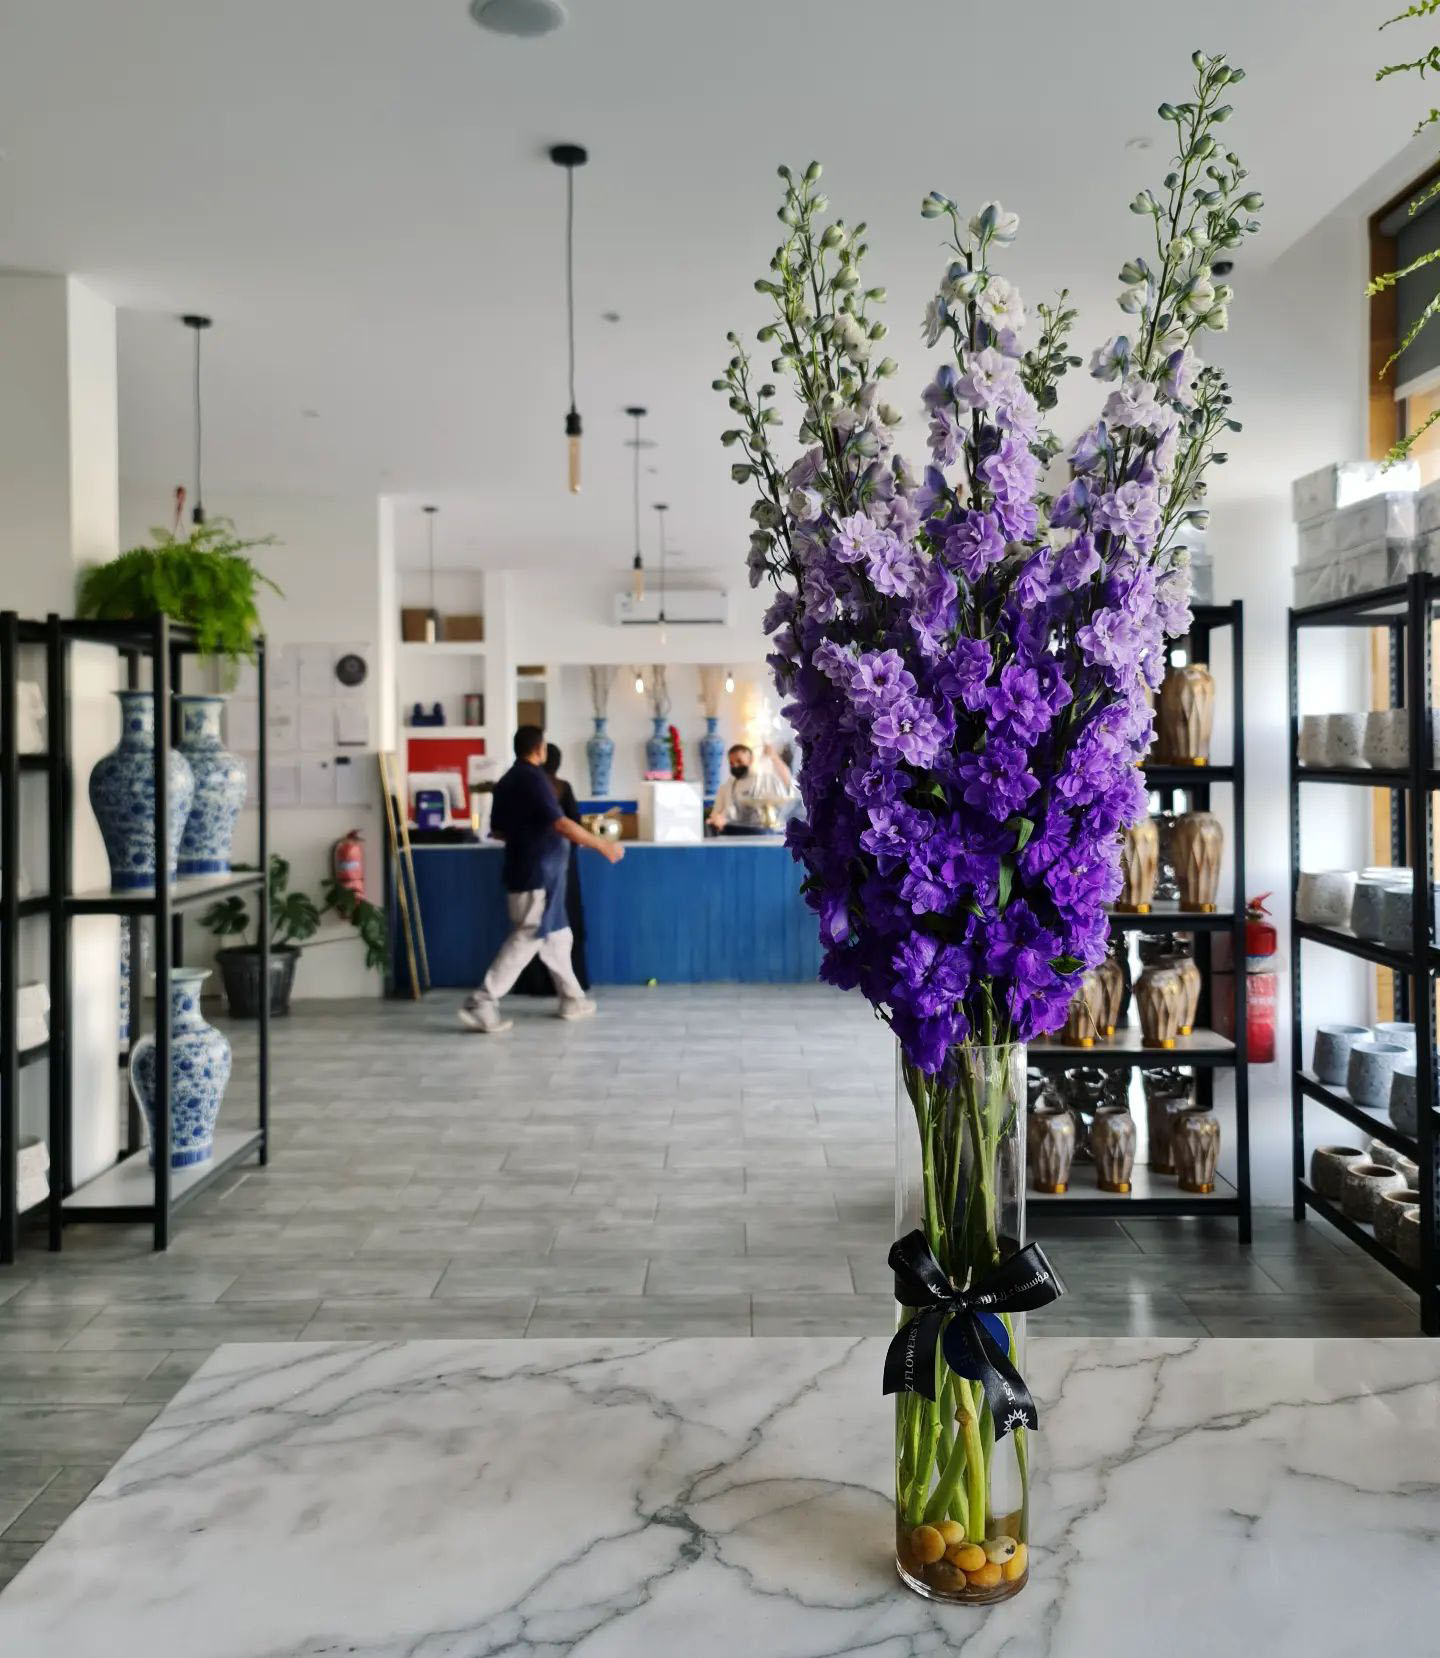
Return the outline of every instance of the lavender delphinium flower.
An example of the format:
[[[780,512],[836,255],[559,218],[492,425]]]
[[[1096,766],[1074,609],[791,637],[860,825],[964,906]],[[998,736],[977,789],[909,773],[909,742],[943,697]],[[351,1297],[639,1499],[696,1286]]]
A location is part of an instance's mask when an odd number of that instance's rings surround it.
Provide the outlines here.
[[[825,980],[862,991],[894,1028],[911,1066],[935,1074],[956,1044],[1021,1042],[1059,1026],[1083,969],[1101,960],[1118,879],[1118,833],[1146,810],[1141,760],[1153,727],[1145,693],[1162,675],[1165,639],[1188,626],[1186,570],[1176,531],[1202,520],[1203,475],[1231,421],[1224,380],[1199,364],[1191,342],[1225,322],[1230,295],[1210,267],[1254,229],[1258,202],[1238,161],[1215,143],[1220,91],[1240,77],[1222,58],[1198,58],[1194,101],[1161,110],[1180,138],[1180,156],[1161,196],[1141,191],[1131,208],[1155,227],[1155,251],[1127,262],[1120,274],[1124,327],[1090,358],[1101,406],[1067,452],[1043,424],[1060,375],[1079,363],[1066,342],[1074,311],[1038,305],[1039,339],[1026,348],[1027,306],[990,261],[1018,235],[1018,218],[992,201],[971,218],[935,192],[921,210],[950,229],[942,273],[922,326],[927,343],[948,348],[923,397],[928,425],[925,465],[909,467],[894,452],[897,413],[880,394],[896,365],[878,354],[882,292],[862,281],[863,234],[825,216],[817,165],[799,177],[784,169],[786,239],[759,288],[774,299],[777,319],[760,331],[802,406],[799,455],[778,459],[778,389],[754,381],[737,338],[721,388],[740,422],[723,440],[744,452],[734,476],[759,487],[749,561],[772,575],[783,594],[767,615],[772,665],[798,740],[803,817],[788,832],[821,931]],[[1043,475],[1053,456],[1066,474],[1047,487]]]

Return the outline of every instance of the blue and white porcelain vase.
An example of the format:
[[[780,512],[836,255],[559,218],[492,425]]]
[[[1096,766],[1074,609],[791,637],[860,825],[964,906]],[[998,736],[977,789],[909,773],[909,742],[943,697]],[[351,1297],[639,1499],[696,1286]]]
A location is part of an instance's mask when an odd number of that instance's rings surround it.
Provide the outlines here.
[[[597,714],[594,719],[594,732],[585,744],[592,800],[607,798],[610,787],[614,747],[614,741],[607,733],[608,718]]]
[[[229,873],[234,824],[246,796],[247,776],[244,762],[224,749],[221,739],[221,714],[226,698],[211,694],[181,694],[176,696],[179,718],[180,749],[189,763],[194,779],[194,793],[179,848],[178,873],[182,878]]]
[[[170,1090],[170,1165],[173,1170],[200,1164],[212,1157],[215,1124],[230,1075],[232,1056],[228,1038],[204,1020],[200,1010],[200,987],[209,974],[203,969],[176,967],[171,970],[170,999],[171,1021]],[[155,1039],[148,1031],[135,1045],[129,1061],[129,1085],[148,1125],[151,1167],[155,1162],[156,1136],[154,1105],[156,1073]]]
[[[721,785],[726,746],[718,733],[718,717],[706,715],[706,731],[698,744],[702,767],[705,798],[714,798]]]
[[[89,777],[89,797],[102,834],[110,865],[112,890],[121,891],[152,887],[156,877],[154,764],[155,760],[155,711],[152,691],[122,690],[115,693],[121,704],[121,738],[117,748],[97,762]],[[189,815],[193,791],[191,766],[180,752],[171,748],[166,758],[169,802],[166,830],[168,865],[172,877],[176,871],[181,837]]]
[[[673,761],[672,752],[668,734],[669,724],[668,716],[656,714],[653,718],[653,731],[645,746],[646,772],[649,776],[669,777],[672,773]]]

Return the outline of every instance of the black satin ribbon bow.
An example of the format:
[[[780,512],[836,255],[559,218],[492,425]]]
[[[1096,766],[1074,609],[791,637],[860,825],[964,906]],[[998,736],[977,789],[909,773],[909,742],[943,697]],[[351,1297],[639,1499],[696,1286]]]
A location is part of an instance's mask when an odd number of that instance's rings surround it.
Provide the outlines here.
[[[934,1400],[937,1343],[952,1371],[981,1380],[998,1439],[1016,1427],[1036,1428],[1039,1418],[1032,1395],[1010,1359],[1006,1346],[997,1341],[982,1316],[1033,1310],[1055,1301],[1065,1290],[1038,1244],[1027,1244],[970,1289],[958,1290],[944,1274],[922,1231],[916,1230],[895,1242],[888,1261],[895,1275],[897,1301],[917,1311],[896,1333],[886,1354],[883,1393],[910,1391]]]

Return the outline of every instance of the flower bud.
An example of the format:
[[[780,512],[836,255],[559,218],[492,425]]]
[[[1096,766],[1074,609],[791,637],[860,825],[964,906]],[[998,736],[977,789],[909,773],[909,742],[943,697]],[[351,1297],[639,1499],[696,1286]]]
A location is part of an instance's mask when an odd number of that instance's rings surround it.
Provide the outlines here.
[[[806,183],[813,184],[817,182],[822,175],[822,165],[817,161],[813,160],[807,167],[804,177]]]
[[[876,412],[881,422],[888,427],[893,427],[901,423],[903,417],[901,411],[893,405],[887,402],[880,402]]]

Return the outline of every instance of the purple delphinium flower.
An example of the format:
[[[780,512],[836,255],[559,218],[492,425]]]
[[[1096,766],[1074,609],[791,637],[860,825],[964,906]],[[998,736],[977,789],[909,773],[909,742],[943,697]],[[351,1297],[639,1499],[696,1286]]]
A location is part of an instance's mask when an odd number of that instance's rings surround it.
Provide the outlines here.
[[[945,531],[943,556],[950,565],[973,584],[987,568],[999,562],[1005,556],[1005,540],[995,516],[984,512],[968,512]]]
[[[877,710],[887,708],[897,701],[907,701],[917,690],[917,680],[906,668],[900,655],[894,648],[861,655],[855,667],[849,684],[857,702]]]
[[[878,748],[920,769],[930,766],[938,755],[945,736],[945,728],[933,709],[918,701],[903,699],[891,704],[871,725],[871,735]]]
[[[1094,520],[1096,527],[1127,538],[1141,552],[1150,550],[1160,529],[1161,516],[1159,504],[1154,491],[1135,480],[1130,480],[1099,497],[1094,506]]]

